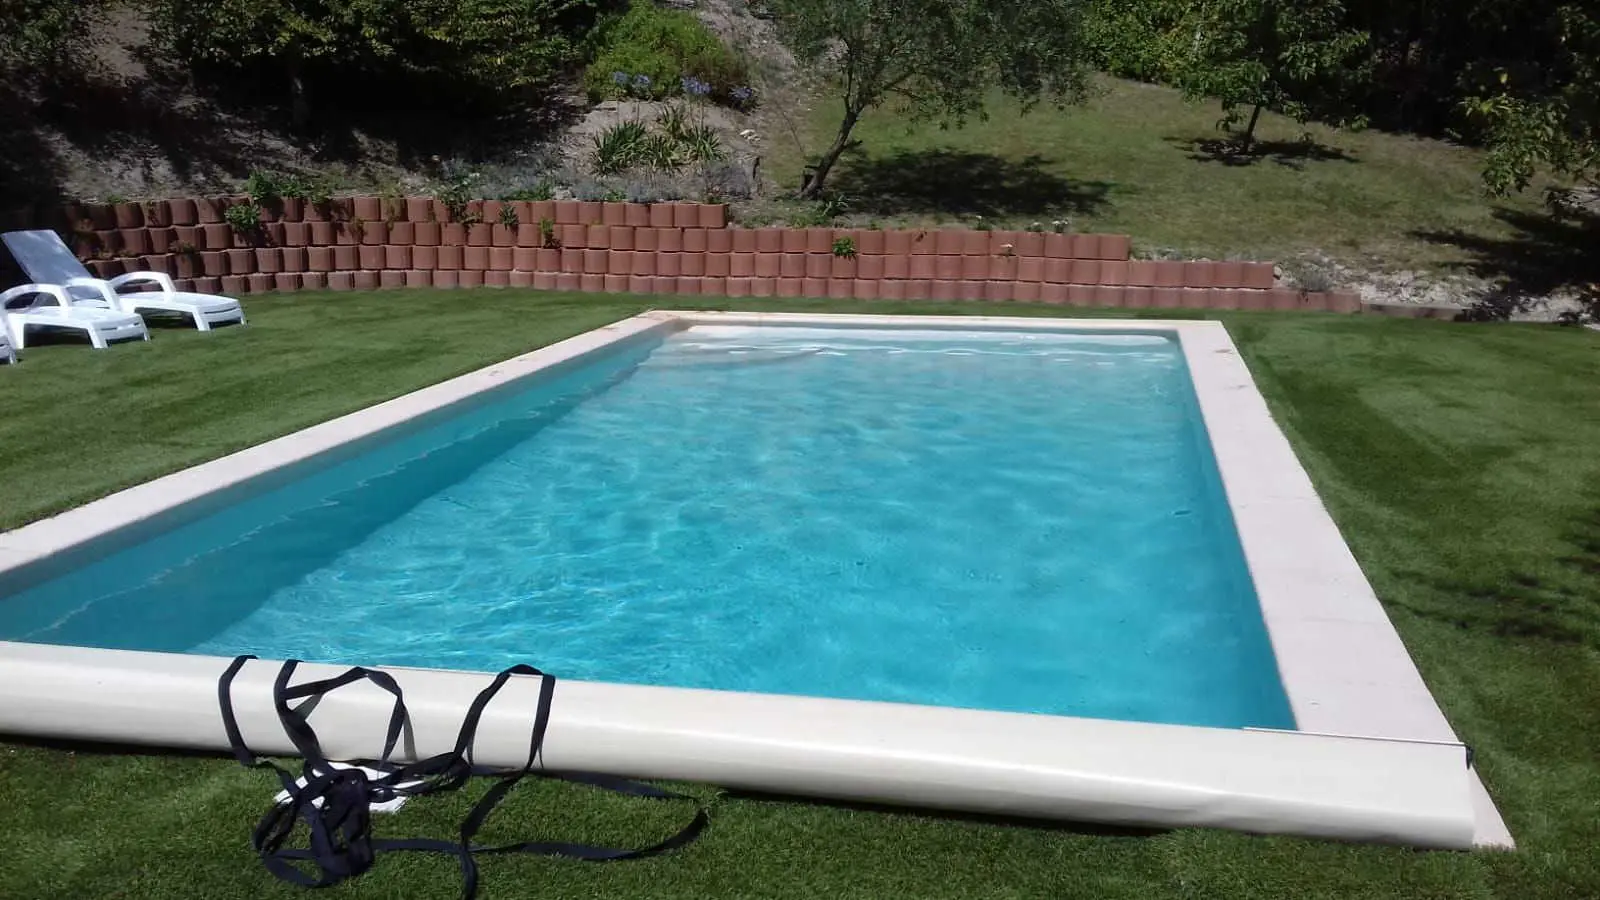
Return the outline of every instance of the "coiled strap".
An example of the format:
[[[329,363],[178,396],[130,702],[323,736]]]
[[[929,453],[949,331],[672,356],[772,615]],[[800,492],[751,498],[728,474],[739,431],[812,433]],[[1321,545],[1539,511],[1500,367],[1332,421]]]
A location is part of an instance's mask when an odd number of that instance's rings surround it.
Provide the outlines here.
[[[463,898],[474,898],[478,884],[477,854],[532,853],[600,862],[643,858],[692,843],[708,824],[707,811],[695,798],[634,781],[593,773],[548,771],[538,766],[554,693],[555,677],[523,664],[501,671],[472,701],[451,751],[401,766],[389,761],[408,717],[401,688],[388,673],[356,666],[332,678],[290,686],[290,680],[300,661],[286,660],[279,669],[273,688],[274,706],[283,729],[304,761],[300,775],[255,754],[244,743],[232,703],[231,686],[238,673],[254,656],[235,657],[219,679],[218,694],[224,728],[235,758],[244,766],[275,770],[289,799],[269,810],[253,831],[252,844],[268,870],[279,879],[307,887],[326,887],[368,871],[379,853],[394,851],[440,852],[456,856],[462,870]],[[532,841],[493,846],[475,845],[475,836],[501,800],[527,776],[559,779],[645,799],[696,801],[698,810],[692,821],[665,840],[644,848],[622,849],[552,841]],[[360,764],[380,773],[376,778],[357,768],[334,768],[324,754],[304,710],[334,690],[359,681],[368,681],[394,697],[381,757]],[[474,806],[460,826],[458,842],[433,839],[374,839],[371,830],[371,804],[460,788],[474,775],[499,779]],[[514,675],[541,679],[526,763],[515,769],[482,768],[472,761],[472,748],[481,717],[490,702]],[[309,836],[304,847],[288,846],[301,821]]]

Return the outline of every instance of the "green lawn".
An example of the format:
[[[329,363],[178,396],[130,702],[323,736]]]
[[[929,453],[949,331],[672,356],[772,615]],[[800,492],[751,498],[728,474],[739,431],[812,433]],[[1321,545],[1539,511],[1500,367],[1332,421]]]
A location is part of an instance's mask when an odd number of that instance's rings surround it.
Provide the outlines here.
[[[1022,116],[1016,103],[997,97],[989,106],[990,117],[957,130],[908,124],[891,110],[871,110],[855,130],[863,146],[841,164],[830,185],[846,197],[854,221],[920,223],[985,216],[991,222],[1020,226],[1067,217],[1078,231],[1109,231],[1133,234],[1137,251],[1176,250],[1188,255],[1241,255],[1273,260],[1316,249],[1342,259],[1398,268],[1443,266],[1472,258],[1471,251],[1437,238],[1459,230],[1468,244],[1514,237],[1521,216],[1538,210],[1535,195],[1491,203],[1481,191],[1481,153],[1442,142],[1372,131],[1344,133],[1316,125],[1305,128],[1274,114],[1265,115],[1258,134],[1271,153],[1247,166],[1203,159],[1221,113],[1216,104],[1189,104],[1169,88],[1103,78],[1100,93],[1085,106],[1059,111],[1047,106]],[[840,119],[838,104],[825,100],[793,120],[807,153],[816,153],[831,141]],[[797,186],[804,156],[785,129],[768,136],[768,168],[782,185]],[[1308,152],[1297,140],[1307,129],[1315,139]],[[1514,222],[1501,221],[1495,211],[1507,210]]]
[[[1478,750],[1481,770],[1521,847],[1516,853],[1435,853],[1197,830],[1137,834],[787,801],[689,788],[712,804],[713,826],[695,846],[661,859],[601,866],[527,857],[484,861],[482,897],[787,897],[1382,898],[1590,898],[1600,892],[1600,540],[1600,334],[1533,326],[1484,326],[1319,315],[1220,313],[1453,724]],[[642,310],[645,299],[483,291],[292,296],[251,301],[252,327],[207,335],[162,329],[153,342],[97,353],[76,345],[29,350],[21,367],[0,370],[0,476],[8,526]],[[275,786],[267,776],[219,758],[0,743],[0,897],[301,897],[302,891],[273,882],[246,848],[250,830]],[[547,784],[513,797],[485,835],[637,842],[666,832],[684,812]],[[456,897],[457,873],[450,859],[397,855],[328,897]],[[1057,315],[1058,308],[999,304],[905,305],[777,301],[738,308]],[[469,797],[433,797],[379,823],[387,833],[449,835]]]

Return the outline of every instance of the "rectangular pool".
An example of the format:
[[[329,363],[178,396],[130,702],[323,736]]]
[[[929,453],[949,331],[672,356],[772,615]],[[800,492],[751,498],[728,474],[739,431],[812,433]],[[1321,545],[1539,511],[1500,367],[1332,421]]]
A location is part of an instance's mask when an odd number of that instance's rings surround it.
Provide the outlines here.
[[[1214,322],[651,311],[106,497],[0,536],[0,734],[213,751],[227,749],[216,686],[233,653],[255,652],[230,691],[246,743],[263,753],[294,754],[272,698],[278,657],[302,657],[301,679],[330,678],[350,662],[383,666],[407,697],[406,759],[448,752],[488,670],[526,661],[559,676],[540,761],[549,768],[715,784],[734,789],[1006,815],[1159,827],[1209,826],[1433,847],[1511,846],[1504,823],[1222,325]],[[380,754],[392,697],[356,686],[323,699],[309,715],[329,758],[360,761]],[[516,676],[482,715],[472,753],[483,766],[523,765],[541,680]]]
[[[1295,727],[1177,338],[1161,333],[704,325],[625,342],[581,363],[256,490],[18,592],[0,602],[0,639],[94,647],[490,671],[521,661],[583,680],[857,699],[1205,726]]]

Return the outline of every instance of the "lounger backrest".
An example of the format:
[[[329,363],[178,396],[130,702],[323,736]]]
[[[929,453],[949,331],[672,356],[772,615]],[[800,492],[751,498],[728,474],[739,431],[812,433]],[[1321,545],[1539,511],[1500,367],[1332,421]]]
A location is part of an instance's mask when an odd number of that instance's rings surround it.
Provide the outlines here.
[[[7,232],[0,238],[32,283],[63,285],[72,278],[93,277],[55,232],[47,230]]]

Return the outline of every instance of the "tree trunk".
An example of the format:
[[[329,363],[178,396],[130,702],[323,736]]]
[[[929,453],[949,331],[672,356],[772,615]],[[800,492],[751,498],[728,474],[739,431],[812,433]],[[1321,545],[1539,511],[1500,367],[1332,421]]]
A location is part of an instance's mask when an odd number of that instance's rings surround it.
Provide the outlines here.
[[[1240,139],[1240,152],[1248,154],[1253,146],[1254,138],[1254,133],[1263,110],[1262,104],[1257,103],[1254,108],[1246,129]]]
[[[828,174],[846,149],[851,146],[850,135],[860,116],[860,110],[847,109],[836,139],[828,150],[820,157],[815,165],[808,168],[804,183],[799,195],[803,199],[815,199],[820,196]]]
[[[309,124],[311,109],[302,73],[302,69],[298,55],[291,51],[287,63],[291,104],[291,128],[296,131],[304,131]]]

